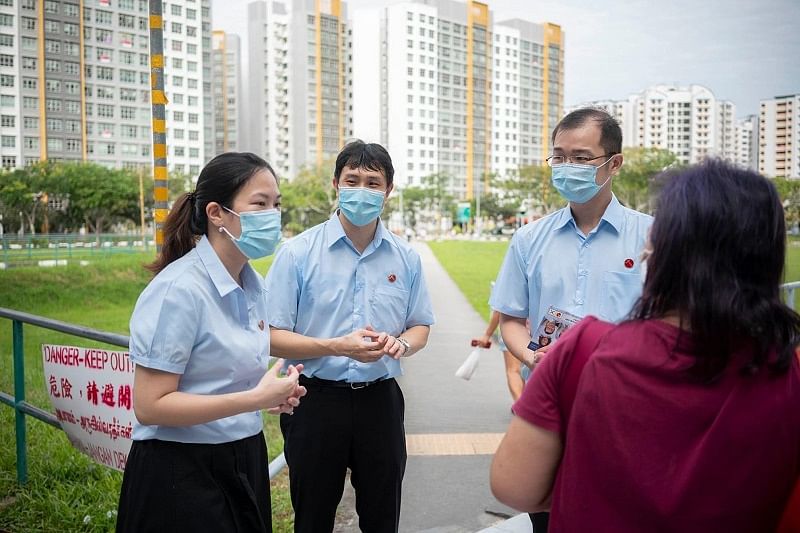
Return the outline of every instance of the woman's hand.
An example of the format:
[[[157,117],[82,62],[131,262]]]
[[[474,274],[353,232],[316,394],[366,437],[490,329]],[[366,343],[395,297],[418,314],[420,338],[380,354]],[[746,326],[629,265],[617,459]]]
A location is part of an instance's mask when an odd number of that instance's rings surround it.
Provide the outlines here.
[[[255,409],[265,409],[276,414],[282,412],[289,412],[298,405],[301,397],[305,395],[306,389],[298,383],[299,377],[304,365],[290,365],[285,376],[281,378],[280,373],[284,363],[283,359],[278,359],[274,365],[266,372],[255,388],[251,390]]]

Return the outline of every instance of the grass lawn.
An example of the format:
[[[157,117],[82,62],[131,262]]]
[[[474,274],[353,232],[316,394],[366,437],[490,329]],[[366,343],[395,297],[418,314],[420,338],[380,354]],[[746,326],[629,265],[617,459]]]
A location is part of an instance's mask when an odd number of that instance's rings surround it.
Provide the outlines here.
[[[508,241],[496,242],[466,241],[452,241],[428,242],[430,248],[475,309],[488,320],[490,313],[488,305],[491,283],[497,276],[508,246]],[[800,239],[791,237],[788,243],[785,276],[786,282],[800,281]],[[800,290],[796,295],[797,307],[800,311]]]
[[[491,282],[495,280],[508,247],[508,241],[485,242],[481,241],[444,241],[436,242],[430,241],[429,246],[439,261],[459,287],[471,304],[484,318],[488,319],[490,315],[488,301],[491,290]]]
[[[29,482],[23,487],[17,486],[13,410],[0,404],[0,531],[18,532],[57,531],[113,531],[121,477],[120,473],[94,463],[73,449],[62,432],[29,417],[27,425]],[[14,268],[0,272],[0,306],[24,311],[111,332],[128,334],[128,321],[137,297],[151,276],[141,266],[153,258],[152,254],[137,253],[112,255],[102,258],[85,267],[73,266],[53,268]],[[26,362],[26,389],[28,402],[50,410],[43,377],[40,347],[41,343],[89,346],[103,346],[98,343],[27,325],[24,329]],[[293,518],[288,493],[288,480],[285,472],[272,483],[274,530],[291,532]],[[0,390],[13,394],[11,322],[0,318]],[[276,417],[265,415],[267,440],[271,459],[281,451],[283,444]],[[269,267],[270,259],[253,262],[256,269],[263,275]]]

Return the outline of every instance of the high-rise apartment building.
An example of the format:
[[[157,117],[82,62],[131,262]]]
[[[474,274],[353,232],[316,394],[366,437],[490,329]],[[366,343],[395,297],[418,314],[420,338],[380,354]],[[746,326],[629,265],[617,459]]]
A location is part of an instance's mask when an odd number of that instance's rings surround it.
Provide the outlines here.
[[[110,0],[96,0],[84,3],[52,0],[21,0],[3,3],[0,22],[3,56],[2,156],[4,168],[17,167],[43,160],[65,161],[89,159],[110,166],[149,164],[151,157],[149,78],[148,6],[146,1],[121,0],[112,6]]]
[[[777,97],[760,101],[760,107],[758,135],[758,166],[759,172],[771,177],[800,178],[800,136],[797,131],[800,126],[800,94]]]
[[[735,162],[744,167],[754,170],[758,170],[758,119],[756,115],[750,115],[736,121],[735,145]]]
[[[675,154],[682,163],[697,163],[710,156],[722,157],[731,161],[736,160],[735,125],[735,107],[732,102],[717,99],[709,89],[699,85],[684,87],[656,85],[623,101],[610,101],[590,102],[570,108],[575,109],[588,106],[599,107],[608,111],[620,121],[623,132],[623,145],[627,147],[649,147],[666,149]]]
[[[435,0],[415,0],[390,5],[383,9],[358,10],[353,18],[354,135],[385,144],[393,157],[397,185],[420,185],[426,176],[439,173],[450,177],[449,189],[458,197],[471,198],[491,174],[513,172],[521,165],[542,162],[548,149],[548,133],[560,116],[563,103],[563,34],[556,24],[541,25],[519,19],[495,23],[487,4],[475,1]]]
[[[521,166],[543,163],[550,151],[550,132],[562,115],[563,101],[563,40],[560,27],[552,23],[538,24],[518,19],[497,23],[494,27],[494,96],[492,104],[493,123],[492,150],[492,171],[502,175],[513,173]]]
[[[0,125],[2,164],[5,168],[17,167],[43,160],[64,161],[87,160],[114,167],[144,167],[152,164],[149,35],[149,5],[147,0],[5,0],[0,7],[0,72],[2,88],[2,121]],[[187,172],[198,173],[204,158],[205,133],[211,129],[210,84],[210,0],[179,0],[164,5],[167,94],[170,99],[167,109],[170,148],[169,164]],[[178,138],[179,126],[172,113],[184,113],[181,122],[189,122],[188,106],[198,115],[196,133]],[[175,81],[196,87],[194,92],[186,92]],[[208,62],[204,58],[204,33],[208,38]],[[208,76],[208,99],[202,96]],[[194,136],[194,144],[186,146]]]
[[[204,163],[214,155],[214,122],[212,86],[211,0],[178,0],[163,3],[163,25],[165,73],[165,90],[168,100],[166,107],[168,162],[169,168],[197,177]]]
[[[259,1],[248,4],[249,100],[252,106],[249,116],[250,124],[247,148],[266,157],[279,175],[292,178],[302,166],[320,164],[335,157],[345,143],[352,135],[351,33],[347,22],[346,3],[339,0],[317,0]]]
[[[241,42],[237,35],[214,30],[212,37],[213,55],[213,76],[214,130],[215,154],[231,151],[241,151],[241,134],[243,125],[242,112]]]

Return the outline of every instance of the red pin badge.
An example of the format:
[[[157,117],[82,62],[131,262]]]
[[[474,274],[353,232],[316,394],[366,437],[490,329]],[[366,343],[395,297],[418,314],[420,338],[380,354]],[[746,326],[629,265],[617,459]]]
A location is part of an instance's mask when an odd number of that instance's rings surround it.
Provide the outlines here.
[[[397,278],[395,274],[389,274],[387,279],[390,283],[394,283],[395,282]]]
[[[634,266],[634,260],[630,258],[626,258],[624,262],[624,266],[629,269],[633,268]]]
[[[265,328],[265,324],[264,320],[260,320],[258,323],[258,328],[263,331]]]

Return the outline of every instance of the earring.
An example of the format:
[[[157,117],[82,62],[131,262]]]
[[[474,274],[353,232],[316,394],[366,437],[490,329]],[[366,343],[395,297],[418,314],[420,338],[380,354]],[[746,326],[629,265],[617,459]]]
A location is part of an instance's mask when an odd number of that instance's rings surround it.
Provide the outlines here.
[[[224,229],[221,225],[218,229],[219,233],[221,233],[225,230]]]

